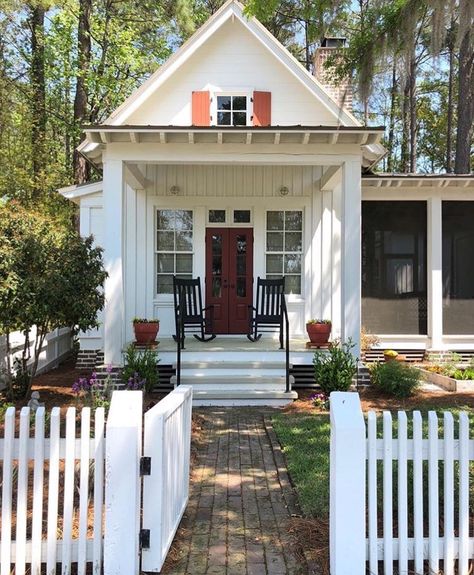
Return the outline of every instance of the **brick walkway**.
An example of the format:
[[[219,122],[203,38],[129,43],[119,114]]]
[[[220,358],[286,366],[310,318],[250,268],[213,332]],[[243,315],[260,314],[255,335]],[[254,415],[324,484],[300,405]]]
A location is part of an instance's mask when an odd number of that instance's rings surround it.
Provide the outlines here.
[[[307,573],[307,568],[297,562],[291,551],[292,546],[287,533],[287,522],[291,514],[298,511],[295,496],[288,479],[282,455],[278,448],[271,449],[276,440],[272,428],[266,430],[263,410],[255,408],[210,408],[197,410],[203,427],[194,467],[189,504],[170,555],[179,555],[178,561],[167,561],[164,573],[176,575],[294,575]]]

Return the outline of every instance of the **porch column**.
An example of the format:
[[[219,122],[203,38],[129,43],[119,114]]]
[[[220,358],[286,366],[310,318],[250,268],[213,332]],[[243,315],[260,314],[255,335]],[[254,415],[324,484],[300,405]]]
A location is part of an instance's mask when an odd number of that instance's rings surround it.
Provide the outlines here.
[[[106,300],[104,314],[104,352],[106,364],[121,365],[122,361],[124,302],[123,273],[123,207],[124,197],[123,164],[122,160],[112,160],[108,159],[104,161],[103,176],[104,242],[104,262],[108,277],[105,283],[105,296]]]
[[[442,202],[440,197],[432,197],[428,199],[427,252],[427,263],[428,271],[427,275],[428,289],[428,333],[431,339],[431,348],[437,350],[442,349],[443,331],[443,294],[442,271]]]
[[[345,343],[350,337],[355,346],[352,353],[359,357],[360,351],[361,303],[361,165],[360,160],[350,160],[343,163],[342,178],[342,224],[341,253],[342,257],[341,268],[341,294],[342,298],[341,307],[342,339]]]

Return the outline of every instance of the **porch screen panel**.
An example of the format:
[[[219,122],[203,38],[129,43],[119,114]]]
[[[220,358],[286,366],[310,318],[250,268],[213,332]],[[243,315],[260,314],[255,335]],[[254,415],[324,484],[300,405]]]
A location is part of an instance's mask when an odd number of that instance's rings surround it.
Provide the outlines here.
[[[474,334],[474,201],[442,201],[442,232],[443,250],[442,254],[443,266],[443,332],[448,335],[469,335]]]
[[[174,274],[181,278],[192,278],[193,266],[193,212],[189,210],[157,209],[156,242],[156,294],[173,294],[173,283],[172,278]]]
[[[427,333],[427,270],[426,256],[427,234],[427,209],[426,202],[381,201],[363,201],[362,206],[362,325],[373,334],[400,334],[415,335]]]

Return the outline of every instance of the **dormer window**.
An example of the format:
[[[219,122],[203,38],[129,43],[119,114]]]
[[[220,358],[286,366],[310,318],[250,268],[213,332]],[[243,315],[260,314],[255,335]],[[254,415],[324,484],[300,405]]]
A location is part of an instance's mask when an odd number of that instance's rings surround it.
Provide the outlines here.
[[[216,112],[217,116],[216,124],[220,126],[244,126],[248,125],[248,98],[244,95],[219,95],[217,98]]]

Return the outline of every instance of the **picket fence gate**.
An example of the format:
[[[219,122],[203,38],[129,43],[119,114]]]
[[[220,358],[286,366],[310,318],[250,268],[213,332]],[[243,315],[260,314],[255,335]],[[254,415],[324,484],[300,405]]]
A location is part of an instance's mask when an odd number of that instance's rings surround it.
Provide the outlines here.
[[[0,458],[2,465],[0,553],[0,575],[22,575],[28,571],[33,575],[39,575],[46,569],[47,575],[68,575],[72,569],[79,575],[85,575],[90,565],[94,575],[138,575],[140,567],[140,551],[143,547],[143,570],[159,573],[188,500],[192,397],[192,389],[183,386],[174,391],[145,414],[143,426],[143,393],[136,391],[114,391],[106,425],[103,407],[92,412],[89,408],[82,409],[78,423],[75,408],[68,408],[63,422],[59,408],[53,408],[49,415],[42,406],[33,416],[27,406],[21,409],[18,423],[14,407],[7,408],[4,421],[4,436],[0,441]],[[145,438],[142,454],[142,431]],[[91,415],[93,415],[93,434],[92,438]],[[144,509],[142,526],[142,499]]]
[[[361,575],[365,573],[391,575],[425,574],[468,575],[473,567],[474,551],[474,538],[470,536],[471,523],[469,494],[473,479],[471,463],[474,459],[474,440],[470,439],[469,421],[467,413],[459,413],[456,435],[454,416],[447,411],[442,415],[443,432],[440,438],[438,415],[434,412],[428,413],[427,434],[423,434],[423,420],[419,411],[412,413],[412,432],[408,434],[409,420],[405,411],[398,412],[396,438],[391,413],[384,412],[382,418],[382,438],[377,435],[377,415],[369,411],[366,426],[357,393],[331,393],[330,534],[331,575]]]

